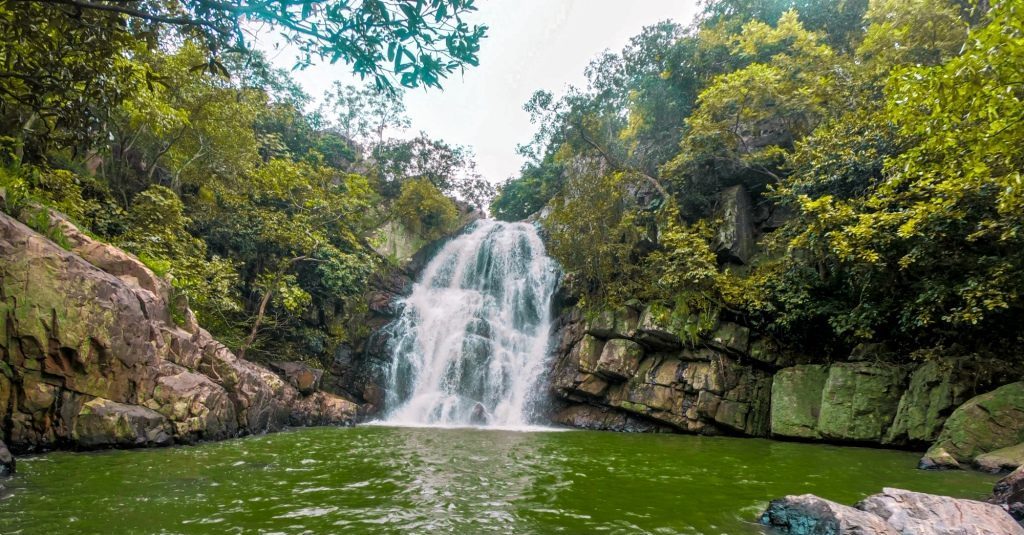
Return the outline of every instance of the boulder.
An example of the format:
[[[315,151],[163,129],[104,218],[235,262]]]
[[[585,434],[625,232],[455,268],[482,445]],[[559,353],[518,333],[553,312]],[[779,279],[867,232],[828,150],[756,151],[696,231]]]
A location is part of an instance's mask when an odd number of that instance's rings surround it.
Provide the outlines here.
[[[993,495],[989,500],[989,502],[1000,506],[1018,520],[1024,520],[1024,467],[1021,467],[997,482],[993,490]]]
[[[279,362],[270,362],[270,367],[303,395],[308,395],[320,389],[323,370],[317,369],[300,362]]]
[[[630,340],[622,339],[611,339],[605,343],[595,368],[595,374],[612,381],[625,381],[632,377],[636,372],[644,353],[640,345]]]
[[[931,470],[961,469],[960,463],[948,452],[941,447],[930,449],[922,458],[918,464],[918,469]]]
[[[1019,444],[1024,441],[1024,381],[1005,385],[995,390],[972,398],[955,410],[946,421],[935,443],[926,453],[925,458],[934,458],[939,449],[944,450],[960,463],[969,463],[980,455]]]
[[[771,394],[771,434],[775,436],[794,438],[819,438],[818,419],[820,415],[822,394],[828,375],[828,367],[823,365],[800,365],[780,370],[774,376]]]
[[[901,534],[944,535],[1024,535],[1024,529],[1013,518],[997,505],[977,501],[940,496],[890,488],[885,488],[882,493],[872,495],[855,506],[861,510],[879,517]]]
[[[817,428],[823,438],[846,441],[880,442],[893,422],[903,390],[905,372],[898,367],[880,363],[853,362],[832,364],[822,393],[821,408]]]
[[[597,370],[597,366],[603,351],[605,343],[604,341],[590,335],[584,335],[580,341],[574,346],[570,354],[577,365],[579,371],[586,373],[595,373]]]
[[[795,535],[902,535],[899,531],[876,515],[824,499],[811,494],[797,495],[771,501],[767,509],[762,515],[760,520],[762,524],[776,529],[783,533]]]
[[[901,397],[893,423],[884,440],[887,444],[914,444],[931,443],[937,438],[948,415],[958,406],[966,401],[977,379],[976,374],[965,368],[966,362],[960,359],[940,359],[926,362],[912,372],[907,389]]]
[[[746,189],[741,184],[723,190],[719,196],[719,214],[720,224],[716,231],[713,245],[720,258],[730,262],[745,264],[749,262],[755,251],[755,241],[752,208],[750,197]]]
[[[990,472],[1011,471],[1016,469],[1024,465],[1024,443],[1004,448],[977,456],[974,460],[974,464],[981,470]]]
[[[78,447],[89,448],[158,446],[169,445],[172,441],[173,433],[169,420],[156,411],[136,405],[129,405],[100,398],[94,398],[83,405],[77,416],[72,433],[72,437]]]
[[[14,458],[3,441],[0,441],[0,477],[6,477],[16,472],[16,462]]]

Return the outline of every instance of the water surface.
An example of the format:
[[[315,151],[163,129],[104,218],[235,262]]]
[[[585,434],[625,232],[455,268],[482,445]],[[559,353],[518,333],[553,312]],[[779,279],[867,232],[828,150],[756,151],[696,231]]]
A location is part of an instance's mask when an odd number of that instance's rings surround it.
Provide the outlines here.
[[[918,455],[905,452],[777,442],[767,440],[666,435],[638,435],[579,431],[537,432],[364,426],[355,428],[313,428],[189,447],[92,453],[56,453],[19,459],[19,475],[7,483],[0,504],[0,533],[292,533],[648,533],[761,534],[754,521],[769,499],[788,494],[813,493],[850,504],[887,486],[973,498],[986,497],[996,478],[972,472],[925,472],[914,469]]]

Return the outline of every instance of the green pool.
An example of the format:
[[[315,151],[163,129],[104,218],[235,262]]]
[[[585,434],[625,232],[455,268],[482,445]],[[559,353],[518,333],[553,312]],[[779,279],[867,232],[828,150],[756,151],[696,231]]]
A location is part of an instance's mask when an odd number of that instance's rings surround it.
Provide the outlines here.
[[[466,429],[363,427],[352,428],[313,428],[189,447],[91,453],[56,453],[19,459],[19,475],[3,483],[0,499],[0,533],[425,533],[675,533],[732,534],[761,533],[754,520],[770,498],[795,493],[813,493],[848,504],[888,486],[972,498],[984,498],[997,478],[971,472],[925,472],[916,470],[914,453],[749,439],[583,432],[518,432]]]

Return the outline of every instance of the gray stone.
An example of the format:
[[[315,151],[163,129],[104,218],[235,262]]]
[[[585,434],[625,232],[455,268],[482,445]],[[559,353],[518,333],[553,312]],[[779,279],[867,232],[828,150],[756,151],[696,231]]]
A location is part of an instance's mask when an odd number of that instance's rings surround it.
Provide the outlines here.
[[[719,256],[731,262],[747,264],[755,252],[755,240],[751,200],[749,194],[741,184],[723,190],[719,196],[719,211],[718,215],[721,222],[715,234],[714,247]]]
[[[630,379],[636,372],[644,353],[640,345],[632,341],[624,339],[611,339],[606,342],[596,365],[596,373],[602,377],[614,381],[624,381]]]
[[[135,405],[128,405],[100,398],[95,398],[83,405],[75,421],[72,437],[78,447],[87,448],[160,446],[171,444],[173,435],[170,422],[161,414],[153,410]]]
[[[857,508],[882,518],[900,534],[941,535],[1024,535],[1024,529],[999,506],[982,502],[921,493],[885,487],[882,493],[872,495],[858,504]]]

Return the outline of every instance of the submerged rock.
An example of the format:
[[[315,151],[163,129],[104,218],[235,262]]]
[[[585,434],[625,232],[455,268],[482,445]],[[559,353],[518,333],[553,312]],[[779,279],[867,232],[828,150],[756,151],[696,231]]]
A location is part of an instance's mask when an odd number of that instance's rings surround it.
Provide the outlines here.
[[[928,451],[921,463],[937,458],[940,448],[961,463],[971,463],[977,456],[1024,442],[1024,381],[1005,385],[995,390],[972,398],[955,410],[946,421],[940,434],[934,445]]]
[[[0,441],[0,477],[5,477],[13,474],[16,470],[16,462],[14,458],[3,441]]]
[[[883,492],[869,497],[852,507],[846,506],[809,494],[773,500],[761,518],[761,523],[791,535],[1024,535],[1024,529],[999,506],[982,502],[914,492],[886,487]]]

